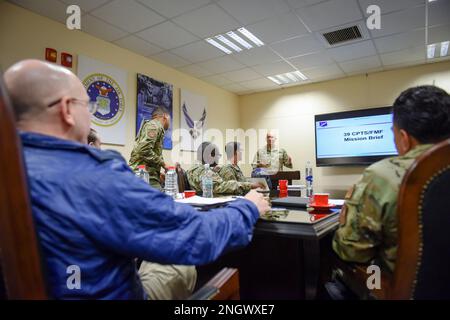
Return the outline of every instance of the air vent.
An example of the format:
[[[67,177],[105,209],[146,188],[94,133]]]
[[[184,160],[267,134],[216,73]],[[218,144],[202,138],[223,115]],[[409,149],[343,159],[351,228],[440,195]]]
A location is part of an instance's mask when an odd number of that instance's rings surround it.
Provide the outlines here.
[[[329,32],[323,34],[324,37],[330,45],[333,45],[353,40],[362,38],[362,36],[358,26],[352,26],[346,28]]]

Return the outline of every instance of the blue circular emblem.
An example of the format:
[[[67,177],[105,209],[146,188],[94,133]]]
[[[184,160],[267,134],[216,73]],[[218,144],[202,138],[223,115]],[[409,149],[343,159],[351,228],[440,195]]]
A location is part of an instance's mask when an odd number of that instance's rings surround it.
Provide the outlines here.
[[[115,124],[120,120],[124,113],[124,96],[120,87],[114,79],[104,74],[91,74],[84,79],[83,84],[91,101],[96,101],[98,105],[97,112],[91,117],[94,124],[101,126],[111,126]]]

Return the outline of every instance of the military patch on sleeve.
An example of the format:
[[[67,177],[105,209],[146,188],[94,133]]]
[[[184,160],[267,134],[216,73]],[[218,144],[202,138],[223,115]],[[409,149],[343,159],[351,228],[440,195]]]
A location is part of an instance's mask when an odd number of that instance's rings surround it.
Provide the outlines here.
[[[352,196],[355,188],[355,185],[353,185],[347,192],[345,196],[346,201],[347,199],[351,199]]]
[[[346,221],[347,207],[345,204],[344,205],[341,210],[340,212],[339,219],[339,225],[341,226],[345,225]]]
[[[157,135],[157,134],[156,130],[149,130],[147,134],[149,138],[154,139]]]

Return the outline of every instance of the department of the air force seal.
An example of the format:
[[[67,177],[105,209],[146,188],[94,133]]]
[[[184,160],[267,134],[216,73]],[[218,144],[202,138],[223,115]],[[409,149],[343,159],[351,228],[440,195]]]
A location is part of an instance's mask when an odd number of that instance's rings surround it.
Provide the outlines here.
[[[107,75],[98,73],[96,74],[92,74],[86,77],[83,82],[91,101],[95,101],[99,104],[97,110],[92,117],[92,121],[97,125],[102,126],[111,126],[117,123],[122,117],[124,113],[124,108],[125,102],[123,93],[120,87],[115,80]]]

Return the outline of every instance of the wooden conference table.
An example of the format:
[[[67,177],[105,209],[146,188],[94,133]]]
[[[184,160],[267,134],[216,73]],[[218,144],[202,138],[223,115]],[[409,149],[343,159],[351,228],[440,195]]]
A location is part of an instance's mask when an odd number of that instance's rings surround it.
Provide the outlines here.
[[[239,268],[241,299],[305,299],[310,300],[322,297],[323,284],[331,274],[330,263],[332,253],[331,242],[334,231],[337,227],[339,210],[334,209],[324,215],[317,212],[309,213],[304,209],[294,209],[290,208],[287,214],[274,220],[267,218],[260,218],[256,225],[252,242],[245,248],[224,254],[216,262],[206,265],[197,267],[198,273],[198,286],[200,286],[214,274],[224,267],[234,267]],[[289,192],[289,196],[298,195],[294,192]]]

